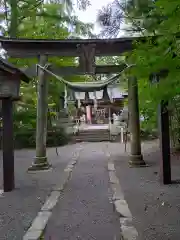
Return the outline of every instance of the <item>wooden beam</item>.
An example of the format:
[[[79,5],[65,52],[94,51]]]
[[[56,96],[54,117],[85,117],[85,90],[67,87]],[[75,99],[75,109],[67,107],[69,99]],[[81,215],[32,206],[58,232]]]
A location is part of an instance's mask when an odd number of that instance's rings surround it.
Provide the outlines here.
[[[56,74],[56,75],[61,76],[66,76],[81,75],[88,74],[84,72],[77,67],[71,66],[64,67],[60,67],[53,65],[49,67],[49,70]],[[103,74],[118,73],[122,71],[125,67],[125,64],[120,64],[122,65],[97,65],[95,68],[95,74]],[[22,68],[22,69],[26,75],[27,75],[30,77],[35,77],[37,76],[36,65],[33,65],[27,68]]]
[[[39,55],[60,56],[64,56],[79,57],[79,52],[78,50],[80,45],[96,44],[95,51],[95,56],[118,56],[125,52],[132,50],[132,41],[138,39],[133,37],[126,38],[108,39],[73,39],[61,40],[27,39],[16,39],[4,38],[0,38],[0,42],[2,46],[7,52],[11,57],[35,57]]]

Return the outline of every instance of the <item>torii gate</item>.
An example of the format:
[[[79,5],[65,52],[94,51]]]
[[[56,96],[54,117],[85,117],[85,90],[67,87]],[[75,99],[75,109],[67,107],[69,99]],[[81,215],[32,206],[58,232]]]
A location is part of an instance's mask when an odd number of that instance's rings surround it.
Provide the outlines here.
[[[54,73],[60,76],[70,75],[110,73],[117,73],[121,71],[122,65],[104,66],[95,66],[95,56],[118,56],[125,52],[133,50],[133,41],[136,40],[140,41],[146,39],[141,37],[135,38],[130,37],[128,38],[106,39],[79,39],[57,40],[20,39],[0,38],[0,41],[3,47],[11,57],[18,57],[22,58],[27,57],[38,57],[40,66],[45,66],[48,61],[48,56],[64,56],[79,57],[79,67],[66,67],[60,68],[56,66],[50,66],[50,70]],[[36,157],[32,169],[45,169],[49,167],[46,155],[46,124],[47,103],[46,94],[42,95],[47,91],[47,80],[45,82],[44,71],[40,70],[38,71],[39,79],[39,91],[40,95],[38,99],[37,108],[37,125],[36,148]],[[133,166],[145,166],[145,163],[142,157],[141,151],[140,136],[139,111],[138,102],[138,96],[137,79],[132,77],[129,81],[129,111],[130,119],[131,143],[130,164]],[[162,175],[163,181],[166,185],[171,182],[170,155],[169,124],[168,111],[163,111],[165,105],[161,104],[160,123],[160,137],[162,153],[162,164],[163,168]],[[34,64],[29,71],[30,74],[36,76],[36,67]]]

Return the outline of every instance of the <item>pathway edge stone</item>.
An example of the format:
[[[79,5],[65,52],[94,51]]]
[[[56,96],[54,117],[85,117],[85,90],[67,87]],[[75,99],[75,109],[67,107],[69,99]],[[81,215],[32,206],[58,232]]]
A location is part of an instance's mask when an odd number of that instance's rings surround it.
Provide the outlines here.
[[[72,160],[71,160],[65,168],[63,174],[63,176],[60,183],[53,189],[52,190],[50,194],[46,199],[45,203],[43,205],[35,218],[32,222],[31,225],[23,237],[23,240],[40,240],[43,234],[49,219],[51,217],[53,208],[55,207],[58,201],[62,191],[63,191],[71,176],[72,172],[74,168],[77,163],[82,147],[81,147],[77,149],[78,153],[73,154]]]
[[[121,187],[119,181],[118,177],[116,176],[116,172],[114,162],[111,158],[111,156],[109,152],[105,154],[108,158],[108,162],[109,182],[113,193],[113,197],[112,199],[114,206],[115,209],[119,216],[120,220],[120,230],[122,234],[122,240],[137,240],[138,238],[138,233],[135,227],[133,226],[132,221],[132,215],[129,209],[128,204],[124,198],[124,195]]]

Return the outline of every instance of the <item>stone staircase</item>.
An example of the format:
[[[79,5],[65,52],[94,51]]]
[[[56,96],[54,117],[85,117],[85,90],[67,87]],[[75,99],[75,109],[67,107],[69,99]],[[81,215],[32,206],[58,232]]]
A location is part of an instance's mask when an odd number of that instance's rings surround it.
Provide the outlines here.
[[[109,130],[105,129],[92,129],[88,130],[82,130],[77,133],[77,134],[72,137],[72,141],[75,142],[95,142],[110,141],[110,139]]]
[[[110,134],[108,129],[106,128],[91,128],[93,129],[80,128],[78,127],[76,128],[74,123],[70,120],[65,111],[61,110],[60,114],[60,118],[57,122],[57,126],[63,127],[66,131],[70,138],[72,143],[81,142],[95,142],[110,141]],[[75,129],[77,129],[77,133],[76,131]],[[79,128],[79,132],[78,130]]]

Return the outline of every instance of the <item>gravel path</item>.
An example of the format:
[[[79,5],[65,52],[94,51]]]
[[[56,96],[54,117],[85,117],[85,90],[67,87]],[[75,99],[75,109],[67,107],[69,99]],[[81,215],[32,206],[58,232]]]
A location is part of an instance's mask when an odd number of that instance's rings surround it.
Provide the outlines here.
[[[0,195],[0,240],[21,240],[24,234],[31,224],[32,221],[36,216],[41,207],[54,186],[61,181],[61,174],[68,163],[71,159],[73,154],[76,150],[76,145],[70,145],[59,148],[60,155],[57,158],[56,154],[55,149],[48,149],[48,159],[52,164],[53,168],[50,172],[27,173],[27,170],[33,160],[35,154],[35,150],[20,150],[15,152],[15,180],[16,188],[14,191]],[[0,176],[2,177],[2,156],[0,159]],[[0,184],[0,189],[2,189],[2,179],[1,179]]]
[[[49,240],[50,239],[57,240],[61,239],[66,240],[114,240],[120,240],[120,231],[119,218],[113,209],[113,205],[110,203],[112,195],[109,185],[109,178],[107,168],[107,158],[104,152],[105,144],[103,143],[91,143],[85,144],[84,142],[79,160],[72,174],[72,177],[58,203],[53,210],[53,214],[48,223],[45,233],[45,239]]]
[[[115,162],[116,174],[120,181],[120,184],[123,191],[130,210],[133,216],[133,223],[139,234],[138,240],[179,240],[180,238],[180,189],[180,184],[174,184],[167,186],[161,184],[159,179],[160,161],[161,157],[157,142],[148,143],[148,142],[143,145],[144,153],[144,158],[147,163],[149,163],[150,167],[144,168],[129,168],[128,164],[128,158],[126,154],[122,154],[122,147],[118,147],[117,144],[108,143],[108,148],[112,158]],[[176,157],[172,157],[172,176],[173,180],[180,180],[180,160]]]

